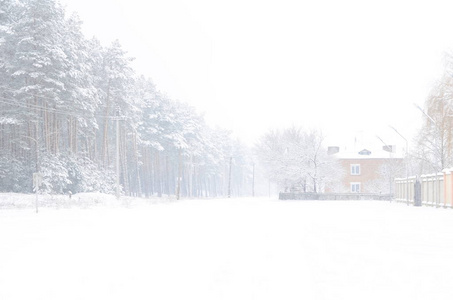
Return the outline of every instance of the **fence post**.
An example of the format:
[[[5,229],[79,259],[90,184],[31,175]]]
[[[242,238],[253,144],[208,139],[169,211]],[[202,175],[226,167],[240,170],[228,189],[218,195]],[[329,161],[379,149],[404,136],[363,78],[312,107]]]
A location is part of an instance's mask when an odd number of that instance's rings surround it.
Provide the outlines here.
[[[414,206],[422,206],[421,191],[421,184],[419,179],[417,178],[414,185]]]

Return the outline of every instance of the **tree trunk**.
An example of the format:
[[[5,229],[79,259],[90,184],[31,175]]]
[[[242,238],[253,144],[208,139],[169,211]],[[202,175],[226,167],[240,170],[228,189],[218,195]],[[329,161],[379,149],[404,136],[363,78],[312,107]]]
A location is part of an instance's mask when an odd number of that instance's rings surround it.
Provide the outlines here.
[[[180,198],[181,185],[182,169],[182,163],[181,148],[179,148],[178,151],[178,176],[177,180],[176,197],[178,201]]]
[[[229,168],[228,185],[228,198],[232,197],[231,196],[231,181],[232,165],[232,157],[230,157],[229,164]]]
[[[156,164],[155,169],[156,169],[155,173],[156,175],[155,177],[157,181],[156,185],[157,189],[158,197],[162,197],[162,180],[163,176],[162,171],[160,165],[160,152],[156,150]]]
[[[120,149],[120,159],[122,163],[123,170],[123,181],[125,193],[126,195],[130,195],[130,191],[129,176],[127,160],[127,150],[126,135],[124,127],[123,130],[120,130],[120,145],[123,145]]]
[[[101,161],[103,162],[104,166],[104,167],[109,165],[110,163],[108,152],[108,124],[109,120],[107,116],[109,116],[110,110],[110,80],[109,80],[107,89],[106,106],[104,120],[104,125],[102,147],[102,154]]]
[[[133,148],[135,161],[136,171],[136,192],[139,197],[141,197],[142,192],[140,178],[140,168],[139,157],[138,153],[137,140],[136,133],[134,133],[133,136]]]
[[[193,155],[191,155],[190,158],[190,166],[188,172],[188,197],[192,197],[193,195],[193,174],[194,166],[193,159]]]

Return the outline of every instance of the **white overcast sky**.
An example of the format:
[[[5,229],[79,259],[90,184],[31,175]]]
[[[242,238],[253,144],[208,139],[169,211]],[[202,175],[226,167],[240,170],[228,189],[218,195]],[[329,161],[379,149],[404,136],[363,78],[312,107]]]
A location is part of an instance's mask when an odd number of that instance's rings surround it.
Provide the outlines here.
[[[326,0],[322,1],[206,0],[62,0],[68,11],[77,11],[84,23],[84,32],[89,36],[96,36],[105,45],[118,38],[131,57],[135,57],[134,67],[140,73],[153,79],[159,89],[165,92],[171,97],[195,106],[205,117],[208,122],[231,130],[245,142],[252,143],[270,128],[294,125],[321,129],[327,137],[327,144],[343,146],[350,144],[357,135],[372,144],[380,143],[375,136],[379,135],[386,143],[404,146],[404,142],[388,125],[394,126],[410,140],[421,123],[421,112],[415,109],[413,102],[422,105],[435,81],[442,75],[444,53],[453,48],[453,1],[406,1]]]

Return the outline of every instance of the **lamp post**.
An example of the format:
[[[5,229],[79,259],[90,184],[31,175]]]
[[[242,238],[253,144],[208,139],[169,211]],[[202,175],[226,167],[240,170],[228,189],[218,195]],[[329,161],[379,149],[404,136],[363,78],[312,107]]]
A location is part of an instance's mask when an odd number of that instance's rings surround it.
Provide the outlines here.
[[[119,128],[119,120],[120,120],[119,116],[119,112],[117,110],[116,123],[116,169],[116,198],[119,199],[120,197],[120,190],[119,186],[120,186],[119,180],[120,172],[120,157],[119,145],[120,141]]]
[[[440,140],[439,150],[440,154],[440,161],[441,169],[440,171],[444,170],[447,159],[446,155],[449,155],[450,149],[451,148],[447,149],[448,153],[448,154],[445,153],[446,151],[444,144],[444,129],[429,115],[424,111],[421,107],[414,103],[414,106],[422,112],[427,118],[435,127],[438,131]],[[435,166],[436,170],[438,166]]]
[[[437,126],[437,124],[435,120],[430,116],[418,105],[414,103],[414,106],[422,112],[433,124]]]
[[[445,156],[444,142],[443,139],[444,139],[443,134],[443,130],[435,120],[423,110],[420,106],[415,103],[414,102],[414,106],[424,114],[427,118],[436,128],[439,132],[441,141],[440,144],[440,160],[441,168],[440,172],[444,170],[444,165],[446,160],[444,156]],[[436,172],[436,174],[435,179],[437,183],[436,185],[438,188],[438,195],[440,195],[440,181],[438,174],[438,172]],[[439,206],[440,204],[440,196],[436,199],[436,205]]]
[[[42,176],[40,173],[39,152],[39,143],[37,139],[38,139],[39,139],[38,134],[36,139],[28,136],[23,136],[21,137],[27,138],[35,142],[36,144],[36,171],[33,175],[33,188],[36,195],[35,202],[35,208],[37,214],[38,212],[39,201],[38,196],[39,192],[39,188],[42,182]]]
[[[255,195],[255,164],[253,161],[252,178],[252,197],[256,196]]]
[[[231,179],[232,167],[232,163],[233,157],[230,157],[229,160],[229,168],[228,185],[228,198],[231,198]]]
[[[393,193],[392,186],[392,181],[394,181],[394,179],[395,173],[389,170],[389,175],[390,173],[389,180],[389,187],[390,201],[391,201]],[[394,156],[392,156],[392,152],[387,149],[389,149],[389,145],[386,143],[384,141],[380,136],[376,135],[376,139],[377,138],[383,143],[384,147],[384,151],[388,151],[389,153],[389,157],[390,159]],[[390,150],[391,150],[393,151],[394,150],[390,148]]]
[[[405,152],[406,166],[406,197],[407,205],[409,205],[409,185],[408,166],[408,141],[397,129],[390,125],[388,126],[395,131],[401,138],[405,140],[406,146]]]
[[[116,156],[115,161],[116,181],[116,189],[115,194],[117,199],[120,199],[121,194],[120,191],[120,139],[120,126],[119,121],[121,121],[125,120],[125,116],[120,116],[120,111],[119,107],[117,107],[116,112],[116,116],[112,117],[113,118],[111,119],[115,121],[116,129],[116,143],[115,148]]]
[[[384,139],[381,139],[377,134],[376,137],[377,138],[382,142],[384,146],[385,146],[389,145],[387,144],[382,140]]]

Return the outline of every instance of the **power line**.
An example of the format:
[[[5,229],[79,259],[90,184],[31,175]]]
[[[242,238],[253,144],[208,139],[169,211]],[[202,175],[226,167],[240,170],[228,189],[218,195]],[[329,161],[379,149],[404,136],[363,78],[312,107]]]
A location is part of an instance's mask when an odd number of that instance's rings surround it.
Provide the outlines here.
[[[33,108],[48,112],[51,112],[63,114],[69,114],[69,112],[66,112],[62,110],[58,111],[54,108],[47,108],[45,107],[32,104],[25,105],[17,102],[15,99],[13,99],[2,97],[0,95],[0,99],[7,100],[5,101],[7,102],[3,101],[2,102],[10,105],[17,106],[25,108]],[[12,101],[13,102],[8,102],[8,101]],[[72,115],[74,114],[72,113],[71,113]]]
[[[31,104],[26,105],[24,104],[18,103],[16,100],[8,98],[2,97],[0,95],[0,103],[2,103],[14,106],[30,109],[34,108],[35,109],[46,112],[54,113],[67,116],[77,116],[82,118],[87,116],[85,116],[64,110],[53,108],[48,108],[37,105]],[[110,119],[114,120],[118,118],[125,118],[123,117],[110,116],[95,114],[92,115],[95,117]]]
[[[50,100],[54,101],[57,99],[49,97],[40,95],[33,94],[25,91],[20,91],[20,93],[26,94],[31,96],[41,98]],[[2,85],[0,85],[0,88],[2,88],[6,90],[8,90],[14,93],[19,91],[16,91],[18,90]]]
[[[57,99],[49,97],[40,95],[38,95],[28,92],[22,91],[19,93],[22,93],[31,96],[39,98],[44,99],[55,101]],[[3,85],[0,85],[0,88],[2,88],[11,92],[15,93],[18,91],[16,90],[11,88]],[[108,108],[104,105],[100,104],[101,105],[97,105],[97,107],[106,108]]]

